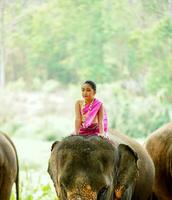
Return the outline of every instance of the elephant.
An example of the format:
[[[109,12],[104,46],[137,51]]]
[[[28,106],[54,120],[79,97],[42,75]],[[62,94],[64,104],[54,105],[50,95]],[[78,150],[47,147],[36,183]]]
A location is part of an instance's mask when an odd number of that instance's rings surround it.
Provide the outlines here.
[[[53,143],[48,165],[48,172],[54,184],[57,196],[59,200],[148,200],[152,192],[152,188],[154,177],[154,166],[152,161],[146,150],[138,143],[135,140],[117,132],[112,135],[110,140],[99,136],[80,136],[82,135],[68,136],[61,141],[57,141]]]
[[[19,200],[19,165],[17,153],[16,149],[11,139],[4,133],[0,132],[0,200],[9,200],[10,198],[13,184],[15,181],[16,187],[16,199]]]
[[[167,123],[158,129],[153,132],[153,133],[149,135],[145,143],[145,146],[153,161],[155,166],[155,181],[153,187],[153,199],[158,200],[171,200],[172,198],[172,123]]]

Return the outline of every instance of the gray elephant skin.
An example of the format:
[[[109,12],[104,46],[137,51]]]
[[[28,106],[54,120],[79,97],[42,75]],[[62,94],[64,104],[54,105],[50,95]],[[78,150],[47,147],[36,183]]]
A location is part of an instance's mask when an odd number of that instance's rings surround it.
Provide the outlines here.
[[[52,179],[59,200],[148,200],[152,192],[152,188],[154,177],[154,165],[147,152],[142,146],[132,139],[118,133],[115,133],[110,140],[95,136],[71,136],[64,138],[61,142],[56,142],[52,145],[52,149],[49,161],[48,171]]]
[[[1,132],[0,133],[0,200],[9,200],[10,198],[13,184],[16,183],[16,199],[19,200],[19,172],[18,159],[16,149],[11,139],[5,134]]]
[[[172,200],[172,123],[168,123],[158,129],[149,136],[147,140],[145,145],[147,150],[152,158],[153,161],[155,166],[155,183],[153,187],[154,196],[153,200]]]

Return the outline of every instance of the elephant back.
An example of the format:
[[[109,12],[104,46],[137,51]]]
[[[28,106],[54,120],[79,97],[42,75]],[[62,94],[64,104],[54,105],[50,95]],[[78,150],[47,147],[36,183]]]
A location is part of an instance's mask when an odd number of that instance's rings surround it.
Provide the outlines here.
[[[3,166],[7,164],[8,163],[12,165],[14,164],[12,163],[16,163],[16,167],[17,169],[17,164],[18,160],[17,162],[18,159],[17,158],[16,151],[12,142],[6,134],[1,133],[0,135],[0,139],[1,153],[1,165],[3,165]]]
[[[150,135],[147,139],[145,145],[145,146],[151,157],[154,163],[155,167],[155,183],[153,189],[156,197],[163,199],[161,200],[172,199],[172,193],[171,189],[172,183],[172,123],[168,123],[156,130],[152,133]]]

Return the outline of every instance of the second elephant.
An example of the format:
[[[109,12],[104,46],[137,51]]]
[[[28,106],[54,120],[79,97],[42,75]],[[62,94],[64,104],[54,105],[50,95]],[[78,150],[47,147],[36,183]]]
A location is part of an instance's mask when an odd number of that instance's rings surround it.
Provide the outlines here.
[[[16,149],[13,143],[9,137],[5,134],[1,132],[0,133],[0,200],[9,200],[10,198],[13,184],[16,183],[16,199],[19,200],[19,170],[18,159]]]
[[[158,129],[149,136],[147,140],[145,145],[150,155],[151,156],[155,166],[155,183],[153,188],[154,194],[153,200],[172,200],[172,123],[167,123],[169,124],[166,124],[162,127]]]

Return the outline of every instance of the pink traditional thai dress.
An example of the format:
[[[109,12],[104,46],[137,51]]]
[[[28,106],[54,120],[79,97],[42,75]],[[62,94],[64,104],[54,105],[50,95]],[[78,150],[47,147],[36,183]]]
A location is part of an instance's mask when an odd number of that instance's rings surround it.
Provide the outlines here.
[[[82,124],[80,129],[79,132],[80,135],[98,135],[99,133],[99,128],[98,123],[93,123],[93,121],[97,114],[102,104],[102,102],[97,99],[95,99],[89,104],[85,105],[81,108],[82,120]],[[108,127],[107,115],[104,109],[103,124],[104,122],[104,131],[107,135]]]

